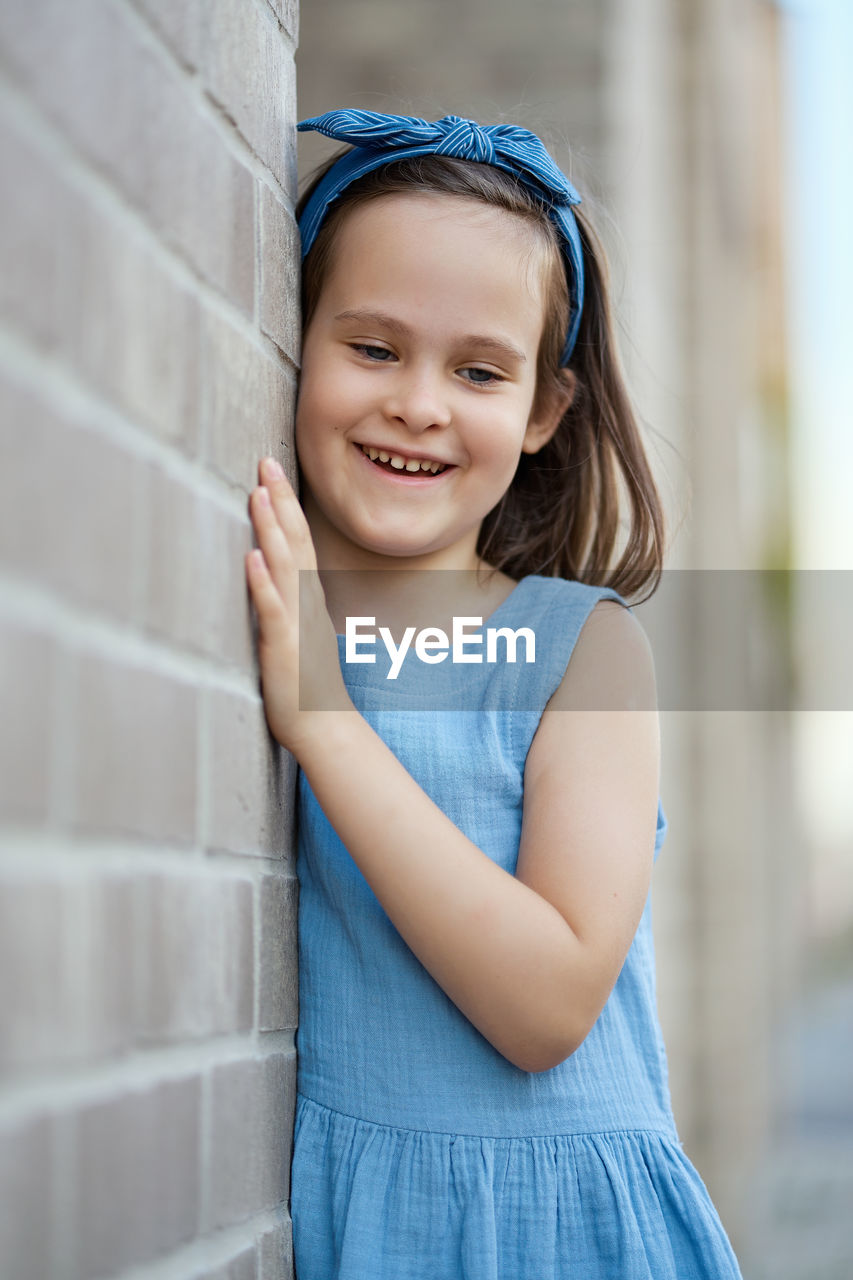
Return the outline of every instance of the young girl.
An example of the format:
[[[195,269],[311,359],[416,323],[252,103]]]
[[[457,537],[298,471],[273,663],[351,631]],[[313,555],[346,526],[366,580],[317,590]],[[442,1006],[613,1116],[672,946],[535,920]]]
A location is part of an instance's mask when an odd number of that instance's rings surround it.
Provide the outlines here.
[[[659,581],[664,521],[618,367],[600,250],[573,189],[533,134],[449,117],[436,123],[343,110],[302,124],[350,144],[302,200],[305,343],[296,424],[302,507],[275,460],[265,459],[250,507],[259,548],[247,557],[267,718],[275,738],[299,760],[300,1022],[291,1205],[297,1280],[732,1280],[740,1272],[703,1183],[681,1150],[672,1117],[655,998],[648,892],[651,869],[667,828],[658,797],[659,750],[652,655],[622,594]],[[501,646],[477,648],[475,622],[500,633]],[[625,495],[627,544],[612,569]],[[450,645],[460,618],[467,645]]]

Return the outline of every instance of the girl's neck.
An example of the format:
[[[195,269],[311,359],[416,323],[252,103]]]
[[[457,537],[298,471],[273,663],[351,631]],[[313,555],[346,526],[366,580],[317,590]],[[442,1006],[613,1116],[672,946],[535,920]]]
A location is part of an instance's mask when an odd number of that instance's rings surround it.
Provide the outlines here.
[[[475,550],[479,529],[473,529],[467,538],[458,540],[450,546],[436,548],[414,555],[397,555],[378,552],[351,540],[325,517],[309,490],[303,489],[301,500],[314,545],[319,569],[323,571],[382,572],[412,572],[428,570],[454,570],[472,572],[488,567]]]
[[[440,549],[417,556],[382,555],[348,541],[325,521],[308,494],[303,499],[329,612],[338,633],[343,634],[348,616],[374,617],[378,626],[389,626],[395,636],[409,626],[450,628],[453,616],[479,616],[485,620],[499,607],[515,587],[515,581],[483,560],[476,552],[476,531],[468,543]]]

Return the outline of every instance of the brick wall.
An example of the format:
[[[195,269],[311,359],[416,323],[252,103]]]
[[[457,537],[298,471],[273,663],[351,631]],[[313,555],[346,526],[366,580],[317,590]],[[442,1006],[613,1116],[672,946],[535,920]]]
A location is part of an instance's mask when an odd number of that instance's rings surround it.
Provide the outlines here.
[[[296,0],[7,0],[0,9],[0,612],[0,1269],[3,1280],[69,1280],[132,1274],[135,1280],[277,1280],[291,1273],[287,1198],[295,1065],[295,883],[292,849],[292,766],[268,739],[259,695],[242,559],[251,541],[246,504],[258,457],[271,451],[293,466],[290,433],[298,339],[294,225]]]

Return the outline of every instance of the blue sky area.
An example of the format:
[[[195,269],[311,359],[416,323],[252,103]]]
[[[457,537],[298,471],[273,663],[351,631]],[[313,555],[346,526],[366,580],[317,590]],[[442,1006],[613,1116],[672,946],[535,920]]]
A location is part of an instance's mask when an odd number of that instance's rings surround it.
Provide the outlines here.
[[[787,208],[790,373],[792,394],[792,480],[795,562],[799,568],[853,571],[853,151],[853,0],[778,0],[786,18],[788,199]],[[794,723],[798,790],[810,851],[812,925],[820,935],[851,927],[853,912],[853,711],[799,712]],[[836,661],[848,664],[849,636],[836,637]],[[812,641],[808,661],[822,661]],[[849,601],[853,587],[845,588]]]
[[[794,420],[793,470],[797,564],[803,568],[853,569],[853,311],[853,7],[853,0],[784,0],[780,7],[786,12],[786,61],[788,70],[790,341]]]

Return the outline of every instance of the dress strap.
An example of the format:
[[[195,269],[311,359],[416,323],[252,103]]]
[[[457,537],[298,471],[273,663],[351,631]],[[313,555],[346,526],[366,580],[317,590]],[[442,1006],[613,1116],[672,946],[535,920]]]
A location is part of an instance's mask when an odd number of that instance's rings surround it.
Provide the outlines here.
[[[534,575],[523,580],[507,600],[499,619],[500,625],[516,629],[526,626],[534,631],[536,639],[535,664],[504,665],[495,675],[503,687],[490,690],[490,704],[509,711],[512,747],[517,764],[522,769],[544,709],[563,678],[583,626],[597,603],[603,599],[614,599],[630,611],[630,604],[617,592],[611,588]],[[655,844],[655,859],[665,839],[668,823],[659,798]]]
[[[581,630],[596,604],[603,599],[614,599],[629,609],[627,602],[614,589],[556,578],[533,575],[523,579],[494,620],[495,624],[517,631],[526,627],[535,635],[535,660],[501,664],[495,671],[495,686],[490,692],[489,701],[493,707],[540,716],[562,680]]]

